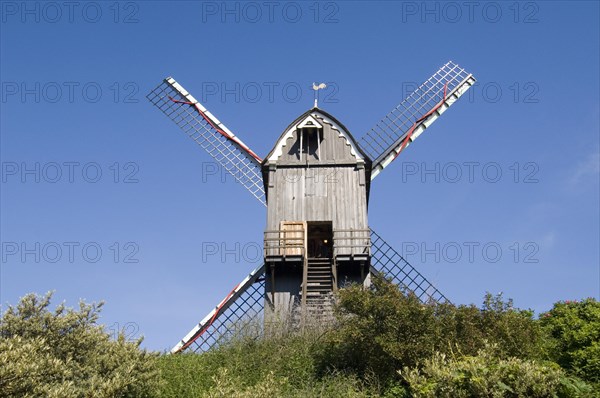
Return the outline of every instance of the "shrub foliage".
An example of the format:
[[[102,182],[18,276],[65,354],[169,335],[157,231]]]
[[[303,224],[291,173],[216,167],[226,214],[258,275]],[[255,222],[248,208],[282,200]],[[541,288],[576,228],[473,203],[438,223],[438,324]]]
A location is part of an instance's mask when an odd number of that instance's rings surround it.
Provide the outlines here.
[[[549,358],[555,361],[562,367],[573,374],[593,383],[600,383],[600,303],[591,297],[580,302],[570,301],[556,303],[552,309],[540,317],[540,322],[549,335],[548,354]]]
[[[538,320],[531,311],[518,309],[500,295],[486,295],[481,307],[435,303],[423,304],[414,296],[384,279],[375,278],[371,290],[354,285],[340,290],[337,298],[335,323],[328,328],[281,329],[259,339],[255,333],[238,336],[203,354],[154,355],[140,349],[140,341],[127,341],[122,333],[114,341],[97,322],[102,305],[80,303],[78,311],[59,305],[53,312],[49,310],[50,296],[27,295],[16,307],[9,307],[2,316],[0,327],[0,397],[239,397],[384,397],[388,398],[457,397],[549,397],[598,397],[600,366],[600,304],[592,299],[576,302],[559,302]]]
[[[566,376],[558,365],[550,363],[541,363],[531,360],[526,360],[513,357],[504,360],[498,355],[497,346],[488,346],[478,352],[477,356],[465,356],[452,359],[443,354],[437,353],[423,362],[423,366],[419,368],[406,368],[400,373],[409,385],[410,394],[415,398],[457,398],[480,397],[514,397],[543,398],[566,397],[592,397],[592,387],[583,383],[579,382]]]
[[[114,341],[96,322],[102,305],[80,303],[79,310],[69,309],[60,304],[52,313],[49,309],[51,293],[42,297],[31,294],[24,297],[16,307],[9,307],[3,315],[0,324],[0,390],[5,397],[150,397],[158,387],[159,379],[153,356],[138,348],[141,340],[133,342],[127,341],[122,333]]]
[[[437,353],[475,356],[487,344],[496,344],[498,357],[536,358],[539,354],[541,330],[533,318],[533,312],[515,309],[510,301],[504,302],[501,296],[486,295],[482,309],[472,306],[457,306],[450,304],[422,304],[417,297],[402,290],[397,286],[381,278],[374,278],[373,289],[366,290],[357,285],[341,290],[339,294],[338,313],[339,325],[327,335],[322,360],[323,367],[348,370],[362,375],[375,374],[384,385],[397,377],[396,370],[406,367],[415,367],[422,361]]]

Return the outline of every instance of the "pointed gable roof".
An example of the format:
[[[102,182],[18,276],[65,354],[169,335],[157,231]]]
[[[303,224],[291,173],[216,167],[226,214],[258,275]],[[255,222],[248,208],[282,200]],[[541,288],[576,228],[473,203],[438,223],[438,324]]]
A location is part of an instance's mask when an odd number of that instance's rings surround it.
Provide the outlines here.
[[[321,126],[319,119],[328,124],[343,137],[344,137],[351,148],[352,155],[357,159],[357,163],[361,163],[364,165],[366,177],[366,190],[367,204],[369,201],[369,197],[371,178],[372,161],[362,149],[346,127],[334,117],[328,113],[316,107],[314,107],[301,115],[288,125],[276,142],[273,148],[264,159],[262,163],[262,169],[263,181],[265,192],[265,197],[268,203],[269,165],[277,165],[277,159],[282,155],[284,147],[288,138],[292,137],[297,128],[308,127],[313,127],[301,125],[308,120],[312,119],[312,123],[318,122]]]
[[[370,171],[371,160],[358,144],[356,140],[351,134],[345,126],[334,117],[328,113],[318,108],[314,107],[301,115],[288,125],[276,142],[273,148],[264,159],[262,164],[264,166],[272,162],[276,162],[279,157],[282,154],[283,148],[286,144],[287,139],[291,137],[297,128],[314,127],[309,124],[312,123],[315,127],[320,128],[321,124],[317,119],[321,119],[328,124],[342,136],[346,139],[351,148],[352,154],[356,158],[358,162],[363,162],[367,164]]]

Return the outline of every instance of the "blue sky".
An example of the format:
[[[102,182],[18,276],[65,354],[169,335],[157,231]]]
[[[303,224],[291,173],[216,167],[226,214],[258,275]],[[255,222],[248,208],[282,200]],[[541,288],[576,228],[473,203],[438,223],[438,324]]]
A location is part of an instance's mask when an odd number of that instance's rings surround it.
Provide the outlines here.
[[[172,346],[260,261],[256,253],[265,223],[265,209],[230,178],[212,173],[212,160],[143,97],[166,76],[173,76],[258,154],[264,156],[287,125],[312,105],[311,82],[329,82],[319,104],[359,137],[405,97],[407,88],[424,80],[450,59],[474,74],[479,83],[372,183],[369,224],[455,303],[481,303],[485,291],[502,292],[520,307],[546,311],[555,301],[600,296],[599,219],[599,7],[597,2],[477,2],[470,9],[461,2],[273,2],[271,10],[261,2],[112,2],[78,2],[70,8],[62,2],[2,2],[1,49],[1,154],[2,158],[0,299],[3,307],[29,292],[55,291],[55,300],[76,306],[78,299],[107,302],[101,319],[110,329],[126,326],[132,336],[145,335],[144,346],[161,351]],[[219,246],[218,255],[207,255],[206,248]]]

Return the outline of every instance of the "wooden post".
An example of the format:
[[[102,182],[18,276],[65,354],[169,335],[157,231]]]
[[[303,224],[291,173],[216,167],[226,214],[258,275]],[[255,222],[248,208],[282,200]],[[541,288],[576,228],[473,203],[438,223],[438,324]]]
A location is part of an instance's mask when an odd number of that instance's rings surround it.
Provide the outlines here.
[[[335,257],[333,257],[332,260],[332,269],[333,287],[333,291],[334,293],[337,292],[338,288],[337,267],[337,263]]]
[[[365,274],[364,270],[365,272],[365,267],[363,263],[361,262],[360,266],[361,274],[361,280],[363,284],[363,289],[364,287]]]
[[[272,303],[275,309],[275,266],[273,263],[271,266],[271,289],[272,299]]]
[[[305,253],[304,257],[303,266],[303,272],[302,293],[302,301],[301,303],[303,312],[305,310],[306,306],[307,285],[308,279],[308,259]]]

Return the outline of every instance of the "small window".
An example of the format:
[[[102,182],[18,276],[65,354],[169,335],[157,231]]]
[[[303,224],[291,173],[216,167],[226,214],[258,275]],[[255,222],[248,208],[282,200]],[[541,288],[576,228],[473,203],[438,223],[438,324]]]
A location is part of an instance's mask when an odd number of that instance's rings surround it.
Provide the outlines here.
[[[304,128],[300,130],[302,145],[302,153],[301,160],[320,160],[320,149],[321,143],[323,139],[323,135],[321,130],[316,128]]]
[[[294,147],[297,158],[301,161],[320,160],[321,147],[321,143],[323,139],[323,127],[313,115],[308,115],[305,119],[296,126],[297,136],[297,141]]]

